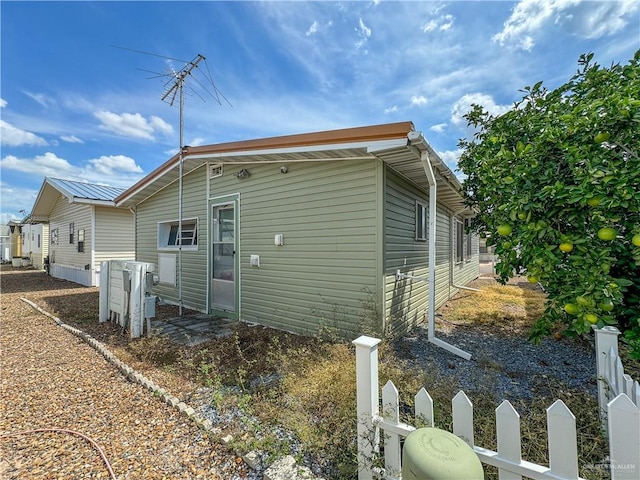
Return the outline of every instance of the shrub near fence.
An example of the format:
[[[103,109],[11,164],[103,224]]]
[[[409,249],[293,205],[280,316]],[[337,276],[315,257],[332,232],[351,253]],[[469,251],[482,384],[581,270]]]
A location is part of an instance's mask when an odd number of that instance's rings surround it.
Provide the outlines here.
[[[483,464],[492,465],[498,468],[500,479],[519,479],[523,477],[538,479],[579,480],[578,467],[576,424],[574,416],[562,401],[558,400],[547,409],[547,420],[549,455],[549,466],[538,465],[521,459],[520,417],[508,401],[503,401],[496,411],[497,452],[475,445],[473,433],[473,406],[462,390],[452,399],[453,413],[453,432],[470,445]],[[391,381],[382,389],[382,415],[380,415],[380,399],[378,385],[378,339],[362,336],[353,341],[356,350],[359,480],[369,480],[375,478],[391,480],[401,479],[401,440],[416,428],[400,422],[398,391]],[[621,393],[608,403],[606,408],[609,442],[611,476],[613,480],[638,480],[640,476],[640,411],[626,394]],[[426,389],[422,389],[415,395],[415,418],[428,426],[433,426],[433,403]],[[374,467],[374,461],[380,450],[380,437],[384,446],[383,467]]]

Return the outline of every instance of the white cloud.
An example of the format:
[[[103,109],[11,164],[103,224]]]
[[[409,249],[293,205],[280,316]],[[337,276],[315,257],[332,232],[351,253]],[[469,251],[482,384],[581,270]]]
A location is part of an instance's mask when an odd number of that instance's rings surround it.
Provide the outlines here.
[[[37,146],[42,146],[47,145],[46,140],[30,132],[18,128],[0,119],[0,144],[8,146],[20,146],[24,145]]]
[[[318,22],[314,20],[312,24],[306,32],[305,35],[308,36],[315,34],[318,30]]]
[[[357,49],[360,49],[367,41],[370,36],[371,36],[372,32],[371,28],[367,27],[361,17],[359,21],[358,27],[355,28],[356,32],[357,32],[360,39],[355,45]]]
[[[594,39],[613,34],[622,30],[628,25],[630,17],[635,14],[637,20],[637,13],[640,8],[640,3],[635,0],[625,0],[621,1],[601,2],[586,2],[581,4],[572,11],[568,13],[561,13],[555,18],[555,23],[567,28],[571,33],[579,37],[590,39]]]
[[[5,108],[7,106],[7,102],[4,99],[0,98],[0,108]]]
[[[459,180],[462,180],[463,176],[460,172],[456,172],[457,168],[457,163],[462,153],[462,150],[456,149],[457,150],[439,151],[437,153],[438,155],[443,161],[456,175]]]
[[[490,95],[480,93],[464,94],[453,106],[451,110],[451,122],[456,125],[461,126],[467,123],[463,116],[471,110],[471,105],[476,104],[480,105],[493,116],[496,116],[504,113],[511,109],[511,105],[498,105]]]
[[[504,22],[503,30],[493,36],[493,40],[501,45],[511,45],[529,51],[534,47],[536,34],[551,22],[563,26],[572,34],[582,38],[591,39],[598,38],[618,32],[627,26],[629,17],[637,13],[640,8],[640,4],[635,0],[628,0],[604,2],[595,2],[579,0],[522,0],[513,10],[510,17]]]
[[[64,136],[60,136],[60,139],[66,142],[71,143],[84,143],[82,140],[74,135],[62,135]]]
[[[49,97],[44,94],[38,93],[33,93],[25,91],[26,92],[22,92],[29,97],[37,103],[46,108],[55,105],[56,101]]]
[[[397,112],[399,111],[399,107],[396,105],[394,105],[390,107],[384,109],[384,112],[385,114]]]
[[[50,152],[31,158],[21,158],[11,155],[6,156],[0,160],[0,168],[34,175],[40,177],[50,176],[78,181],[86,181],[92,183],[107,183],[112,186],[129,187],[142,176],[143,172],[141,167],[132,159],[123,155],[105,156],[90,160],[83,165],[76,166]]]
[[[455,20],[454,16],[450,14],[445,14],[447,15],[442,15],[437,18],[433,18],[431,19],[421,27],[424,33],[431,32],[437,30],[442,31],[446,31],[451,29],[453,25]],[[443,7],[441,7],[432,12],[435,16]]]
[[[54,153],[46,152],[45,154],[37,156],[31,159],[24,159],[11,155],[6,156],[0,160],[0,168],[12,170],[37,175],[63,177],[75,169],[67,160],[57,157]]]
[[[22,210],[31,212],[38,190],[18,187],[16,185],[6,182],[0,182],[0,223],[6,224],[9,220],[22,220],[25,216],[18,213]]]
[[[109,111],[99,111],[94,113],[94,116],[99,119],[102,123],[99,128],[122,136],[141,139],[151,140],[155,140],[154,133],[170,134],[173,130],[172,126],[157,116],[151,116],[149,120],[145,118],[139,113],[134,114],[130,113],[117,114]]]
[[[428,103],[427,98],[421,95],[415,95],[410,98],[411,105],[416,106],[426,105]]]
[[[112,176],[124,173],[142,173],[142,168],[136,164],[132,158],[122,155],[116,155],[114,156],[102,156],[96,159],[89,160],[89,164],[91,165],[91,169],[97,173]]]
[[[447,127],[447,123],[438,123],[440,124],[433,125],[428,129],[432,131],[433,131],[437,133],[442,133],[445,129]]]

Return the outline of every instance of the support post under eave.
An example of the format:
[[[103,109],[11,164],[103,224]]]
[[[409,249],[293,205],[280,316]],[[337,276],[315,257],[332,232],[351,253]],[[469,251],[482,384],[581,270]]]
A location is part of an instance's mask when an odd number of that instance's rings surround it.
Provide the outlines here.
[[[432,166],[429,159],[429,155],[428,151],[424,150],[420,152],[421,158],[421,162],[425,171],[429,185],[429,221],[428,244],[428,259],[429,269],[428,273],[429,283],[428,290],[429,294],[428,305],[428,338],[430,342],[450,352],[467,360],[471,359],[471,354],[463,350],[435,337],[435,307],[436,297],[435,293],[436,283],[435,266],[436,268],[436,228],[437,206],[437,186],[435,177]]]

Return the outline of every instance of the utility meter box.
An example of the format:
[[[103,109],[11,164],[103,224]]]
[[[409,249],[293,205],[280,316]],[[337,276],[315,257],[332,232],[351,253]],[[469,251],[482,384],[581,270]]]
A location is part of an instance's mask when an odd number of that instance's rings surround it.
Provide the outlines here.
[[[154,318],[156,315],[156,304],[157,296],[153,295],[144,297],[144,318]]]
[[[452,433],[436,428],[420,428],[409,434],[405,439],[402,456],[402,480],[457,480],[463,478],[467,480],[484,480],[484,474],[481,462],[471,447],[461,439]]]

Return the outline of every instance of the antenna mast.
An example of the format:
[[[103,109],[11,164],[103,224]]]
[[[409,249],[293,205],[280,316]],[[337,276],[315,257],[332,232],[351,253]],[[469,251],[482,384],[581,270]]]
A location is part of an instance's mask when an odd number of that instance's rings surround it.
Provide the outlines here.
[[[183,267],[182,256],[183,191],[183,165],[185,148],[183,139],[184,123],[184,85],[186,80],[203,60],[206,67],[206,73],[201,71],[213,91],[209,91],[194,75],[194,80],[221,106],[220,96],[231,106],[231,104],[215,85],[205,57],[199,53],[192,61],[187,61],[121,46],[111,45],[115,48],[131,51],[136,53],[158,57],[171,61],[184,62],[184,66],[178,71],[173,70],[168,74],[160,73],[156,76],[167,76],[171,78],[164,84],[165,90],[161,99],[172,106],[178,96],[180,113],[179,126],[179,174],[178,233],[177,237],[178,253],[178,282],[179,314],[182,315],[183,311],[182,284],[182,271]],[[194,89],[194,93],[204,100]]]
[[[198,54],[196,58],[187,64],[180,70],[174,73],[175,80],[161,98],[172,106],[174,102],[176,95],[179,95],[179,141],[180,145],[179,154],[179,177],[178,228],[178,267],[179,271],[178,278],[179,314],[181,317],[183,313],[182,282],[182,270],[183,266],[182,257],[182,237],[183,183],[183,167],[184,145],[183,137],[184,123],[184,81],[194,68],[196,68],[199,62],[205,59],[202,55]]]

